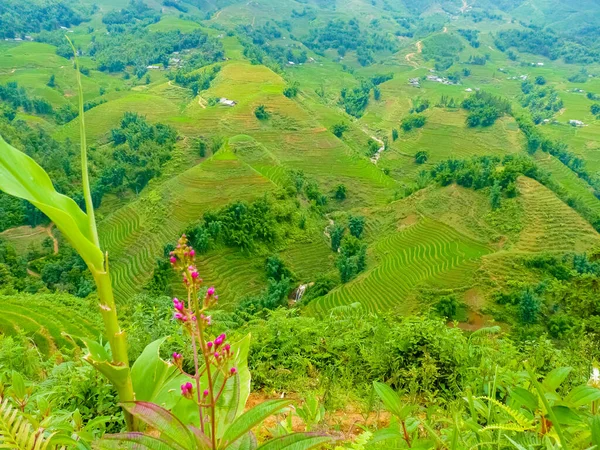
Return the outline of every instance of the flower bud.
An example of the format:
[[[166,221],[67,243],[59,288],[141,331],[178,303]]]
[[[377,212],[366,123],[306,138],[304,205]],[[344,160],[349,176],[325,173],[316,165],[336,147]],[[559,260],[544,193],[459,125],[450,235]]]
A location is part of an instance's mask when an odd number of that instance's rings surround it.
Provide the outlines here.
[[[230,369],[230,373],[232,376],[236,374],[237,373],[237,369],[234,367],[233,367]]]
[[[170,262],[173,264],[175,264],[177,262],[177,258],[175,256],[171,256],[170,258]]]
[[[187,383],[181,385],[181,391],[183,396],[187,398],[191,398],[193,391],[193,386],[191,382],[187,382]]]
[[[208,390],[204,390],[203,395],[205,397],[207,397],[209,395],[209,391]]]
[[[195,251],[194,249],[190,249],[189,254],[190,257],[194,257],[195,255]]]
[[[214,287],[210,287],[207,291],[207,296],[209,296],[209,297],[214,295],[215,293],[215,289]]]

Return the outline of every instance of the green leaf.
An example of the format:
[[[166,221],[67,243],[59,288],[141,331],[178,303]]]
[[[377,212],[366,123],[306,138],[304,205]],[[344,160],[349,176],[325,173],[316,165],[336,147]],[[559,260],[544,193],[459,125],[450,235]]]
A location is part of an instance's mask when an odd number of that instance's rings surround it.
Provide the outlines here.
[[[249,432],[233,443],[226,447],[226,450],[255,450],[258,446],[256,436],[251,432]]]
[[[72,338],[77,339],[83,342],[89,352],[83,359],[90,364],[106,377],[118,390],[127,386],[130,381],[130,369],[123,365],[116,365],[111,362],[108,353],[102,345],[92,339],[70,336]]]
[[[374,382],[374,388],[377,394],[383,402],[387,410],[396,416],[401,420],[405,420],[409,414],[411,409],[409,405],[403,405],[399,396],[393,389],[384,383]]]
[[[591,418],[589,422],[590,427],[592,444],[596,445],[599,449],[600,447],[600,416],[596,415]]]
[[[284,399],[280,400],[272,400],[264,402],[251,409],[243,414],[233,422],[225,432],[223,438],[224,442],[230,444],[234,442],[243,435],[249,432],[252,428],[290,404],[289,400]]]
[[[97,442],[97,448],[101,450],[143,449],[146,450],[167,450],[180,449],[180,446],[175,447],[162,440],[136,432],[132,432],[128,433],[123,433],[119,434],[105,435],[101,440]]]
[[[27,394],[24,380],[20,373],[14,370],[12,374],[11,386],[15,397],[20,400],[24,400]]]
[[[180,386],[187,380],[186,376],[180,373],[176,367],[160,358],[159,349],[168,337],[164,337],[153,342],[147,346],[133,365],[131,369],[132,382],[136,400],[155,403],[166,409],[172,408],[179,399],[178,390]]]
[[[372,439],[368,442],[371,444],[375,444],[383,441],[395,439],[393,440],[403,440],[403,435],[397,427],[397,424],[395,428],[390,427],[378,430],[374,433]]]
[[[32,158],[11,146],[0,137],[0,190],[10,195],[27,200],[39,209],[51,219],[69,242],[77,251],[91,269],[100,272],[104,271],[104,257],[100,249],[95,245],[87,216],[72,199],[57,192],[54,187],[48,175]]]
[[[570,367],[560,367],[554,369],[546,375],[542,383],[543,387],[550,391],[555,391],[559,387],[573,369]]]
[[[127,402],[122,404],[123,408],[131,414],[147,424],[160,433],[161,439],[167,442],[175,448],[194,449],[196,441],[194,434],[176,417],[164,408],[149,402]]]
[[[222,373],[220,371],[215,379],[215,390],[218,390],[223,383],[226,383],[222,393],[218,400],[216,405],[217,409],[217,440],[224,436],[223,435],[228,424],[231,424],[238,416],[239,401],[240,393],[240,384],[239,373],[232,377],[225,379]]]
[[[516,387],[510,391],[510,397],[514,402],[520,406],[524,406],[531,411],[535,411],[538,407],[538,397],[534,394],[525,389],[520,387]]]
[[[277,438],[269,441],[259,447],[258,450],[306,450],[311,449],[331,441],[331,437],[308,433],[294,433]]]
[[[600,399],[600,389],[591,386],[584,385],[576,387],[572,390],[566,398],[565,401],[569,406],[576,407],[583,406],[589,404],[594,401]]]
[[[573,425],[581,423],[582,420],[576,412],[569,408],[565,406],[552,406],[552,410],[556,419],[557,419],[560,424],[569,425]]]

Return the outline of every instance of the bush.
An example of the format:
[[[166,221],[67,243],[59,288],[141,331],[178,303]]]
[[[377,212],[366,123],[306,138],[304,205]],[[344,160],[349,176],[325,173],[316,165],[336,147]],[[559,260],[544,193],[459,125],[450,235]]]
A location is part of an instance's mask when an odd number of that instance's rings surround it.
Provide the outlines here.
[[[424,164],[428,159],[428,152],[424,150],[419,150],[415,155],[415,162],[418,164]]]
[[[336,137],[340,138],[342,137],[344,132],[348,130],[348,125],[344,123],[336,123],[332,128],[332,132]]]
[[[401,128],[406,132],[410,131],[415,128],[420,128],[424,126],[426,122],[426,117],[420,114],[412,114],[402,120],[401,124]]]
[[[257,119],[262,120],[267,120],[270,116],[264,105],[259,105],[259,106],[255,108],[254,113]]]

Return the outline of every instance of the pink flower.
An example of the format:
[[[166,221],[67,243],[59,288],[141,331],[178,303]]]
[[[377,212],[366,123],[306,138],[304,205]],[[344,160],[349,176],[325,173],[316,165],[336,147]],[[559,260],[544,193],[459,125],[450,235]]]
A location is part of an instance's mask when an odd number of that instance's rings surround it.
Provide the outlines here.
[[[181,312],[183,311],[184,307],[183,303],[179,300],[176,297],[175,299],[174,297],[173,302],[175,309]]]
[[[184,322],[186,322],[187,321],[187,317],[184,315],[180,313],[175,313],[174,315],[174,319],[177,320]]]
[[[230,374],[233,375],[235,375],[237,373],[237,369],[234,367],[233,366],[230,370]]]
[[[198,278],[199,277],[199,273],[197,271],[193,271],[191,274],[191,275],[194,280]]]
[[[176,352],[174,352],[173,355],[172,354],[174,360],[177,361],[181,359],[182,357],[182,355]]]
[[[215,291],[215,288],[214,287],[210,287],[207,291],[207,294],[209,297],[214,295]]]
[[[209,395],[209,391],[208,390],[204,390],[203,395],[205,397],[207,397]]]
[[[217,360],[220,356],[218,352],[215,352],[214,355],[214,356]]]
[[[170,258],[170,262],[173,264],[175,264],[177,262],[177,258],[175,256],[171,256]]]
[[[229,352],[231,347],[230,348],[230,344],[225,344],[224,349],[227,352]]]
[[[221,345],[225,341],[226,335],[224,334],[220,334],[215,340],[215,344],[217,347]]]
[[[196,256],[195,255],[195,250],[193,249],[192,248],[189,252],[189,256],[192,257]]]
[[[213,343],[212,341],[208,341],[207,344],[206,344],[209,349],[213,347]]]
[[[181,389],[182,395],[186,397],[190,397],[193,391],[193,386],[191,382],[184,383],[186,384],[181,385]]]

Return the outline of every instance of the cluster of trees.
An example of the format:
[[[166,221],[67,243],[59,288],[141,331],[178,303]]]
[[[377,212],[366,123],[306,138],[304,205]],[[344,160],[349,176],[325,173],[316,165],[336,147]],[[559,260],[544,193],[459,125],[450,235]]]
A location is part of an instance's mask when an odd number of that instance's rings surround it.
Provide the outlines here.
[[[363,67],[372,64],[375,60],[375,55],[379,52],[387,51],[392,52],[396,51],[397,45],[394,40],[385,35],[377,33],[373,33],[361,30],[358,20],[354,19],[347,21],[337,19],[329,22],[323,27],[311,29],[309,35],[302,41],[305,45],[317,53],[323,55],[326,49],[335,49],[340,57],[344,57],[347,51],[351,50],[356,51],[357,60]]]
[[[478,39],[479,35],[479,30],[475,29],[458,29],[459,34],[463,36],[469,43],[473,48],[477,48],[481,45]]]
[[[354,278],[366,268],[366,245],[361,240],[365,227],[366,221],[363,216],[350,216],[348,219],[347,227],[339,224],[334,224],[329,231],[331,242],[331,250],[338,253],[336,264],[342,283],[346,283]],[[350,232],[346,236],[346,230]]]
[[[19,87],[17,82],[10,82],[0,86],[0,98],[5,104],[2,109],[3,115],[11,121],[16,117],[17,110],[21,108],[27,113],[33,113],[52,117],[58,124],[64,124],[69,122],[77,116],[77,111],[70,104],[66,104],[55,110],[50,102],[40,97],[30,97],[23,87]]]
[[[460,104],[454,97],[450,97],[446,95],[442,95],[439,102],[435,105],[439,107],[457,108]]]
[[[129,0],[127,7],[119,10],[115,9],[108,12],[102,17],[102,22],[107,25],[118,25],[131,24],[143,19],[152,18],[156,21],[160,20],[160,16],[142,0]]]
[[[419,114],[410,114],[401,121],[401,127],[403,131],[408,132],[416,128],[422,128],[425,124],[427,120],[426,116]]]
[[[435,60],[435,69],[438,71],[444,71],[448,69],[458,60],[459,54],[464,48],[464,47],[460,39],[456,36],[449,33],[444,33],[440,34],[436,34],[427,39],[423,46],[422,55],[425,60]]]
[[[362,80],[359,87],[351,89],[343,88],[340,95],[340,100],[345,110],[348,114],[357,118],[361,118],[369,102],[371,89],[373,88],[373,84],[370,82]]]
[[[99,70],[111,72],[122,72],[129,66],[133,66],[135,74],[140,78],[147,73],[147,65],[161,64],[165,67],[169,66],[170,57],[173,53],[188,49],[195,49],[202,56],[194,61],[194,68],[222,60],[224,54],[222,43],[218,40],[210,37],[201,30],[195,30],[189,33],[183,33],[179,31],[157,32],[152,32],[143,26],[123,26],[105,35],[94,39],[85,52],[97,60]]]
[[[572,339],[577,335],[585,334],[596,339],[600,336],[598,325],[600,325],[600,306],[597,301],[600,272],[599,252],[593,249],[589,254],[569,254],[562,256],[545,254],[527,258],[522,261],[524,267],[537,275],[542,281],[536,284],[517,283],[509,290],[497,293],[495,297],[496,304],[502,305],[502,310],[496,313],[504,320],[509,318],[518,320],[524,327],[514,331],[524,339],[547,333],[555,339]]]
[[[284,96],[288,98],[292,98],[296,97],[299,91],[299,83],[297,82],[293,82],[287,86],[286,87],[283,91]]]
[[[451,159],[439,163],[430,170],[431,179],[443,186],[453,183],[477,190],[490,187],[490,205],[495,209],[499,207],[502,195],[511,198],[518,194],[516,183],[517,176],[523,175],[535,179],[544,184],[548,183],[549,175],[539,169],[532,159],[524,156],[507,155],[502,159],[498,157],[485,156],[464,160]]]
[[[170,77],[178,84],[184,87],[191,89],[193,95],[197,96],[199,92],[209,89],[212,82],[221,70],[221,66],[217,65],[209,69],[199,72],[194,70],[191,72],[182,70],[178,70],[174,75],[170,73]]]
[[[299,64],[305,63],[308,59],[307,51],[296,44],[291,42],[285,46],[272,41],[282,39],[282,33],[277,24],[268,21],[262,26],[258,27],[254,27],[250,25],[243,26],[241,25],[236,28],[237,33],[244,48],[244,55],[254,64],[264,64],[280,72],[284,66],[290,63]]]
[[[129,188],[138,193],[146,186],[151,179],[160,175],[162,167],[171,157],[171,153],[177,138],[177,131],[170,126],[159,123],[152,125],[143,117],[135,113],[128,112],[124,114],[119,127],[111,130],[111,138],[114,149],[113,154],[113,164],[107,166],[101,173],[93,187],[96,192],[94,199],[99,204],[103,195],[108,189],[121,187],[126,181]]]
[[[577,42],[572,36],[568,37],[560,34],[550,29],[530,29],[522,30],[512,29],[499,32],[496,36],[495,40],[495,44],[501,51],[505,51],[512,47],[520,51],[544,56],[554,60],[563,57],[566,63],[579,64],[589,64],[600,61],[600,53],[594,45],[590,45],[590,38],[595,41],[598,37],[590,33],[580,33],[576,38],[587,42]]]
[[[482,66],[486,64],[489,58],[489,54],[487,54],[482,56],[480,55],[475,55],[477,56],[470,55],[467,61],[468,64],[477,65],[478,65]]]
[[[287,210],[283,212],[280,208],[276,208],[270,199],[264,197],[253,202],[237,201],[226,206],[219,210],[207,212],[200,223],[186,230],[186,235],[194,249],[200,253],[205,253],[219,243],[246,251],[254,251],[259,243],[269,246],[275,243],[278,238],[278,222],[291,222],[292,217]]]
[[[563,102],[554,88],[548,86],[543,87],[546,81],[538,77],[535,84],[527,80],[522,82],[521,87],[523,94],[521,100],[521,105],[529,109],[534,123],[539,124],[545,119],[549,119],[564,106]]]
[[[429,108],[431,102],[427,99],[423,99],[419,97],[417,97],[417,98],[413,100],[413,103],[411,108],[409,112],[412,113],[420,113],[424,111]]]
[[[84,19],[81,13],[73,9],[69,3],[61,0],[57,1],[41,3],[33,0],[3,0],[0,4],[0,39],[24,38],[27,34],[40,32],[43,30],[53,30],[57,29],[61,26],[69,27],[73,25],[79,25]]]
[[[469,127],[483,126],[484,127],[494,124],[496,120],[504,115],[511,114],[511,106],[509,101],[498,96],[482,91],[477,91],[464,100],[461,106],[469,112],[467,116],[466,122]]]

